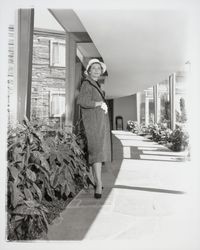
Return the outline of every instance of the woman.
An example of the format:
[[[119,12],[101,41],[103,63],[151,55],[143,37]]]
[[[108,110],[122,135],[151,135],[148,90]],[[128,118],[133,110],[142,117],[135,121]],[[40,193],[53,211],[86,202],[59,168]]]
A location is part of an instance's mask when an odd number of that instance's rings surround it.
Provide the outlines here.
[[[81,107],[83,123],[85,129],[87,140],[89,156],[89,162],[92,166],[95,183],[95,192],[94,197],[98,199],[101,198],[102,192],[102,182],[101,175],[102,163],[105,162],[111,161],[111,156],[110,133],[110,128],[108,112],[108,108],[104,98],[104,95],[98,82],[98,80],[102,74],[106,71],[106,65],[97,59],[91,59],[88,64],[86,68],[86,78],[83,80],[77,102]]]

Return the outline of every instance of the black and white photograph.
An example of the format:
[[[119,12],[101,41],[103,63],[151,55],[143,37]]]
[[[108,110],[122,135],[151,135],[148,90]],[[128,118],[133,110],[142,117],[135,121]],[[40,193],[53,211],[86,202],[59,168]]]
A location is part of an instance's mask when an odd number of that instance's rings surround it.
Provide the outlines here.
[[[21,248],[34,248],[93,249],[200,250],[199,232],[200,228],[200,201],[199,141],[199,69],[200,41],[199,37],[200,5],[197,1],[128,0],[120,1],[55,1],[21,1],[2,3],[0,19],[1,29],[1,88],[0,92],[1,128],[0,134],[1,142],[1,249]]]

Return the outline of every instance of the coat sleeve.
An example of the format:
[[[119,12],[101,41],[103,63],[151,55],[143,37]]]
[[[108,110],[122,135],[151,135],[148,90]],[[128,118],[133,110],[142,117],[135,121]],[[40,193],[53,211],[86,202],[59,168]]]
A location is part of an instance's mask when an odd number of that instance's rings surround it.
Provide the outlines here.
[[[86,108],[95,108],[95,102],[96,101],[92,100],[92,86],[86,81],[85,80],[82,84],[80,92],[78,96],[77,102],[81,107]]]

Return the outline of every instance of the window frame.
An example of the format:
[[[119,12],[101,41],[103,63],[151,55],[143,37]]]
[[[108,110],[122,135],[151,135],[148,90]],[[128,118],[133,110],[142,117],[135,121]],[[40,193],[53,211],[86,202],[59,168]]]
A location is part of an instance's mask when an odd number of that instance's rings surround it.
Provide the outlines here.
[[[55,39],[51,39],[49,45],[49,67],[54,68],[65,68],[66,66],[66,52],[64,55],[65,59],[65,63],[63,66],[60,61],[61,61],[60,58],[60,52],[58,52],[59,54],[59,63],[57,64],[52,63],[54,62],[53,55],[54,57],[53,49],[53,45],[56,43],[61,46],[64,46],[65,50],[66,48],[66,44],[64,40]]]
[[[54,114],[56,115],[52,114],[52,105],[53,95],[64,95],[64,98],[66,93],[64,89],[61,90],[51,90],[50,93],[50,97],[49,101],[50,99],[50,103],[49,107],[50,105],[49,114],[49,118],[59,118],[62,116],[59,114]]]

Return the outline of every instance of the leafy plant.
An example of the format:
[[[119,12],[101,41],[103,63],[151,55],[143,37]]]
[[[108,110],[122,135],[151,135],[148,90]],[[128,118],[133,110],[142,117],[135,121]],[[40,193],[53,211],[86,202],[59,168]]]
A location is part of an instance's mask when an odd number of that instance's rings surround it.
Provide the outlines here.
[[[34,239],[42,231],[47,231],[47,225],[46,214],[48,211],[41,203],[43,199],[51,199],[73,197],[76,193],[78,188],[87,187],[87,172],[86,163],[84,159],[84,154],[79,145],[77,137],[72,133],[68,133],[63,130],[57,130],[50,126],[42,124],[30,122],[25,118],[22,125],[19,124],[15,129],[11,129],[8,134],[8,196],[7,200],[8,212],[8,239]]]
[[[172,130],[167,127],[167,123],[153,124],[152,124],[147,127],[143,125],[144,124],[139,125],[135,122],[129,120],[129,124],[132,132],[133,132],[140,135],[149,135],[152,137],[148,137],[151,139],[156,142],[160,144],[164,144],[172,150],[175,151],[179,151],[187,149],[189,145],[189,135],[185,129],[183,128],[185,127],[180,127],[180,126],[174,130]]]
[[[133,133],[137,133],[137,134],[141,132],[141,128],[138,123],[138,122],[130,120],[127,122],[127,130],[133,132]]]
[[[48,210],[42,205],[38,203],[34,200],[23,200],[11,211],[9,211],[8,216],[8,239],[11,240],[15,239],[16,240],[25,240],[34,239],[38,237],[42,232],[46,232],[47,234],[48,227],[48,223],[46,217],[46,213],[48,213]]]
[[[151,138],[152,140],[157,142],[161,144],[163,144],[167,143],[169,139],[172,132],[172,130],[168,128],[167,129],[167,125],[166,123],[162,123],[160,124],[156,124],[149,126],[149,133],[150,133],[152,137]]]
[[[135,124],[135,122],[131,120],[128,120],[127,123],[127,130],[133,132],[134,132]]]
[[[172,132],[168,141],[171,142],[172,145],[171,148],[173,151],[181,151],[186,149],[189,145],[189,135],[185,130],[181,128],[178,128],[176,129]]]

